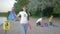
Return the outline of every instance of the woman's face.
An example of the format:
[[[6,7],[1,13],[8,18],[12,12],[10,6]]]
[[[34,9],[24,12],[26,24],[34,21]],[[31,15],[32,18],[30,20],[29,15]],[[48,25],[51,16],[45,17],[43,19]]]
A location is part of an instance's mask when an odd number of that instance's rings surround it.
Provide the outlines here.
[[[23,7],[23,11],[26,11],[26,7]]]

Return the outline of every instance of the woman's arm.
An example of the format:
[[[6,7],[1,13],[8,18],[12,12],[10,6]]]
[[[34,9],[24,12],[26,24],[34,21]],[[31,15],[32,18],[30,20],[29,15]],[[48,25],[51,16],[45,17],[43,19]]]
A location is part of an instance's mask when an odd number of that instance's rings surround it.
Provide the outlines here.
[[[30,16],[28,16],[28,26],[30,30],[32,29],[32,25],[30,23],[30,18],[29,20]]]
[[[19,14],[17,15],[15,16],[17,17],[22,16]]]
[[[30,19],[29,20],[30,17],[30,13],[28,13],[28,22]]]
[[[18,14],[17,17],[21,16],[22,15]]]

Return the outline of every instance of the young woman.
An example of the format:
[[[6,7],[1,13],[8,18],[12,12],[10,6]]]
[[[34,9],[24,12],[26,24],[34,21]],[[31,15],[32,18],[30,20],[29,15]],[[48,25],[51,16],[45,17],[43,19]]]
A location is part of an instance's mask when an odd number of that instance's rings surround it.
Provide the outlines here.
[[[22,9],[24,10],[22,11],[20,11],[18,15],[17,16],[17,17],[21,16],[20,23],[20,28],[21,34],[28,34],[25,32],[27,32],[29,20],[29,15],[27,11],[26,12],[26,8],[25,5]]]

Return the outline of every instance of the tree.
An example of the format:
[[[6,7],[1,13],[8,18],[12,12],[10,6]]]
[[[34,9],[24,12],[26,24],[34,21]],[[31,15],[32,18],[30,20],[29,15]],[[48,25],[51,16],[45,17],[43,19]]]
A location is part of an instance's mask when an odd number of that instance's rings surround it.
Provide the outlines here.
[[[16,0],[18,2],[14,4],[14,7],[16,12],[19,12],[20,10],[22,10],[22,6],[24,6],[24,5],[27,6],[29,12],[31,12],[32,16],[36,15],[39,16],[42,10],[48,7],[53,7],[53,10],[52,9],[48,10],[46,9],[46,11],[49,11],[49,12],[47,12],[47,15],[50,15],[50,13],[57,13],[57,14],[60,13],[60,0]],[[52,12],[53,11],[53,12]],[[38,14],[38,15],[37,14]]]
[[[14,0],[18,2],[14,4],[15,11],[18,13],[21,9],[22,10],[23,5],[24,6],[28,6],[27,5],[29,2],[29,0]]]
[[[43,3],[40,4],[43,4],[39,7],[42,7],[43,10],[44,5],[46,9],[48,6],[52,7],[51,10],[47,10],[49,9],[45,10],[48,11],[47,14],[47,15],[51,15],[49,14],[53,12],[55,14],[60,14],[60,0],[37,0]],[[46,6],[47,6],[47,7],[46,8]],[[52,10],[52,8],[53,8],[53,9]]]

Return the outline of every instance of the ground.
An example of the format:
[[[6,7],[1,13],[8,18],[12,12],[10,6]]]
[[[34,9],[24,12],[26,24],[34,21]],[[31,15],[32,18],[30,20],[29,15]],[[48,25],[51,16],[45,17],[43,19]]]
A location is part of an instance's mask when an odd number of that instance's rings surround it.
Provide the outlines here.
[[[57,26],[57,27],[50,26],[46,27],[42,27],[38,26],[38,28],[35,23],[38,18],[30,18],[30,22],[32,26],[32,29],[31,30],[28,28],[27,34],[60,34],[60,19],[55,18],[52,20],[54,24],[58,25]],[[7,31],[7,34],[20,34],[20,26],[19,21],[14,21],[10,23],[12,24],[11,25],[10,30]],[[0,29],[0,34],[5,34],[5,30],[4,32],[3,27],[1,24]],[[45,20],[48,21],[48,19]]]

